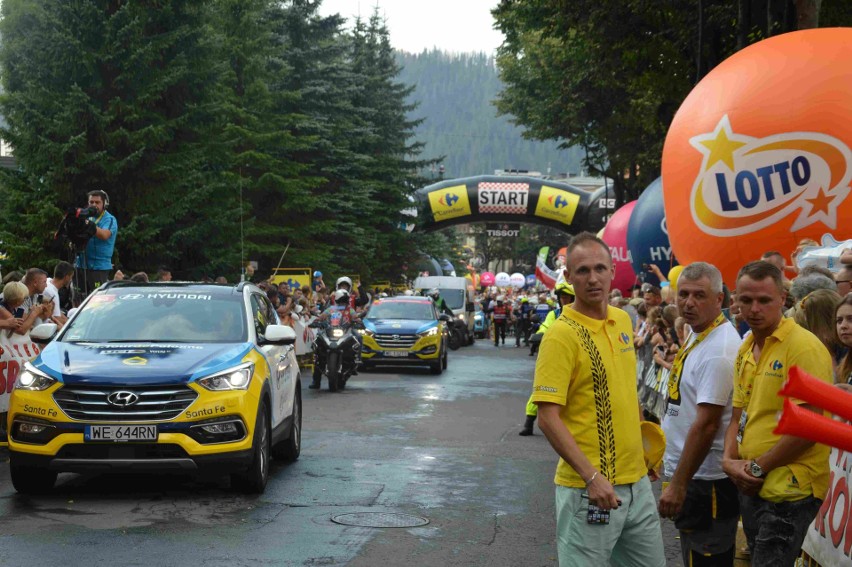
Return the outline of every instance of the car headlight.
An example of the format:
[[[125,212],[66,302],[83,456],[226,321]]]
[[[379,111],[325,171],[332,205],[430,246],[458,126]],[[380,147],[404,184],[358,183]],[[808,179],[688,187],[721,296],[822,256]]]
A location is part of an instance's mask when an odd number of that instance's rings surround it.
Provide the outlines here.
[[[363,329],[358,329],[358,333],[363,336],[367,336],[371,337],[374,336],[374,332],[371,330],[365,328]]]
[[[427,337],[437,335],[439,331],[438,327],[436,326],[417,334],[421,337]]]
[[[215,391],[240,390],[247,390],[250,384],[254,368],[254,364],[249,362],[236,367],[199,379],[197,383],[208,390]]]
[[[457,316],[459,320],[464,320],[465,317],[464,314],[460,314]]]
[[[38,370],[29,363],[26,363],[24,368],[18,376],[14,388],[19,389],[33,391],[42,391],[48,388],[54,384],[56,380],[48,375]]]

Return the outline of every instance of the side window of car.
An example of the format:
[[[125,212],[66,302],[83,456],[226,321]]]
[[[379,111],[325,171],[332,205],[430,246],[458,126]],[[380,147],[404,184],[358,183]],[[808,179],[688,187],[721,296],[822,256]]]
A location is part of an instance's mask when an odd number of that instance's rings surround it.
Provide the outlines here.
[[[252,314],[257,336],[262,337],[265,333],[266,328],[269,323],[268,311],[264,302],[265,298],[257,294],[251,294],[251,302]]]
[[[260,298],[265,307],[267,318],[267,324],[280,324],[280,320],[277,312],[274,306],[270,300],[265,296],[261,296]]]

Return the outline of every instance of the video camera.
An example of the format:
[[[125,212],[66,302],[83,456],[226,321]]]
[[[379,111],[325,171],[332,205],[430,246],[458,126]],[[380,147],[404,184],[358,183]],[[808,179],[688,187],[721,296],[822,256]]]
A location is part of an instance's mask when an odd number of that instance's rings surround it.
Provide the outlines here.
[[[69,240],[73,247],[79,250],[85,247],[88,241],[94,234],[97,228],[95,223],[88,220],[90,217],[97,216],[99,212],[96,207],[87,207],[83,208],[69,207],[56,232],[55,238],[63,237]]]

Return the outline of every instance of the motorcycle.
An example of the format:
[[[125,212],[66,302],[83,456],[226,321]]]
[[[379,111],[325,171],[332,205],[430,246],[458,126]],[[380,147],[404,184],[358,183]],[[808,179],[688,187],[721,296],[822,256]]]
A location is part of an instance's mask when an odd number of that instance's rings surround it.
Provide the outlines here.
[[[464,321],[457,318],[453,318],[447,323],[448,329],[448,346],[450,349],[455,351],[463,345],[468,343],[466,337],[468,333],[467,325]]]
[[[345,322],[342,313],[333,313],[328,321],[317,320],[311,323],[309,327],[321,329],[315,340],[314,347],[314,381],[319,382],[323,374],[327,377],[329,391],[336,392],[344,389],[348,380],[355,372],[360,363],[361,343],[356,334],[358,329],[364,327],[359,321]]]

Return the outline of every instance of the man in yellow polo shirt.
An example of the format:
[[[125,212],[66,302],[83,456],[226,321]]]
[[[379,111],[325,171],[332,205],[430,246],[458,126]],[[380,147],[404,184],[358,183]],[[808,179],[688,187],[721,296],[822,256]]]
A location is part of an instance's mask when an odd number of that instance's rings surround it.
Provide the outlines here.
[[[567,280],[573,285],[576,298],[544,335],[536,367],[532,401],[538,404],[540,428],[560,457],[556,472],[557,541],[560,566],[619,565],[664,567],[665,559],[659,518],[644,462],[637,391],[636,365],[631,322],[626,313],[607,304],[614,271],[610,250],[604,242],[590,233],[581,233],[573,238],[567,249]]]
[[[828,486],[828,447],[792,436],[773,434],[785,399],[777,394],[785,382],[790,368],[796,366],[828,384],[833,381],[831,355],[817,337],[781,314],[786,295],[781,271],[774,265],[764,261],[755,261],[743,267],[737,276],[737,298],[742,314],[752,330],[739,349],[734,371],[733,412],[726,432],[723,469],[739,489],[743,526],[751,553],[751,566],[791,566],[799,555],[806,530],[820,508]],[[818,408],[802,403],[803,408],[822,414]]]

